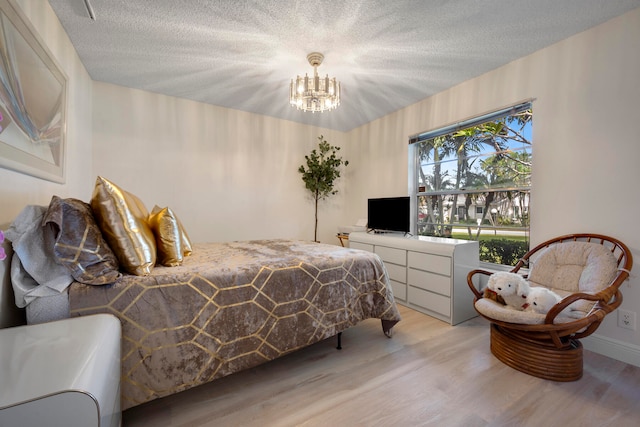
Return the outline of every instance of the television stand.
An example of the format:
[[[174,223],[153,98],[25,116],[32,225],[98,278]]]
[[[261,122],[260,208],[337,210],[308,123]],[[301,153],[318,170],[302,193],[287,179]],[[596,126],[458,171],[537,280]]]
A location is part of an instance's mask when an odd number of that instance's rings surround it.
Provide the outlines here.
[[[454,325],[465,321],[477,315],[473,306],[473,294],[469,291],[466,279],[468,272],[479,267],[479,245],[477,241],[421,236],[407,236],[400,233],[371,233],[357,232],[349,234],[349,248],[365,250],[378,254],[382,260],[387,270],[396,302]]]
[[[372,233],[378,235],[387,235],[399,237],[406,237],[407,235],[411,236],[412,235],[408,232],[396,231],[388,230],[384,230],[372,229],[368,231],[368,233]]]

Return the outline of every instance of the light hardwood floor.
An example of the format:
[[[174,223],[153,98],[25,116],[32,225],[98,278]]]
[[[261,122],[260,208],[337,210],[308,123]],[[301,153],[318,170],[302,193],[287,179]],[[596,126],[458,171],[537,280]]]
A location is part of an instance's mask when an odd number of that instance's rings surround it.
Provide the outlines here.
[[[123,427],[152,426],[523,426],[640,426],[640,368],[617,361],[585,350],[583,379],[569,383],[557,383],[532,377],[503,365],[490,354],[488,322],[477,318],[454,327],[400,305],[403,320],[394,328],[394,336],[390,340],[383,335],[379,320],[368,320],[344,332],[342,351],[335,350],[335,339],[330,339],[274,361],[184,392],[129,409],[123,413]]]

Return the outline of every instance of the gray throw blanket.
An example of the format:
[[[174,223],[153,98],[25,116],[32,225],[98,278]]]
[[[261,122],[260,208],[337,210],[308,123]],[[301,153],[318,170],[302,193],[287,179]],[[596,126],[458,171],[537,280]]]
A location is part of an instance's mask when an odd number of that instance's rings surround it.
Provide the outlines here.
[[[42,226],[42,219],[47,209],[45,206],[28,205],[20,213],[5,233],[5,237],[12,242],[14,253],[11,265],[11,277],[15,298],[16,305],[21,308],[25,307],[39,297],[60,296],[74,280],[67,268],[57,263],[53,250],[55,239],[54,232],[51,228]]]

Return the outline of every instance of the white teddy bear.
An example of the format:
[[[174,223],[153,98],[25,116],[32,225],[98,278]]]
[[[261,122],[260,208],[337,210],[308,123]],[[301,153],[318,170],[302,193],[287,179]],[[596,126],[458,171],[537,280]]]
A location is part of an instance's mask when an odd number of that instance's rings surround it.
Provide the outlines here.
[[[487,288],[499,295],[505,302],[507,306],[521,311],[526,308],[526,299],[530,289],[528,281],[522,276],[518,274],[510,272],[498,272],[491,275],[488,280]]]
[[[562,299],[562,297],[553,291],[543,287],[532,287],[526,299],[526,303],[529,310],[542,314],[546,314],[550,309]],[[583,313],[577,310],[574,310],[575,303],[572,303],[560,312],[560,314],[566,317],[579,318],[583,316]]]

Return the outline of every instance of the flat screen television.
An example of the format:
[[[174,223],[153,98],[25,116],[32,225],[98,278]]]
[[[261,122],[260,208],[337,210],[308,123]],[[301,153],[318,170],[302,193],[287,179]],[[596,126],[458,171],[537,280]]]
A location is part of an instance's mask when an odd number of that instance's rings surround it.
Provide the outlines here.
[[[391,231],[408,233],[410,230],[410,198],[407,196],[403,197],[396,197],[368,199],[368,229],[379,232]]]

